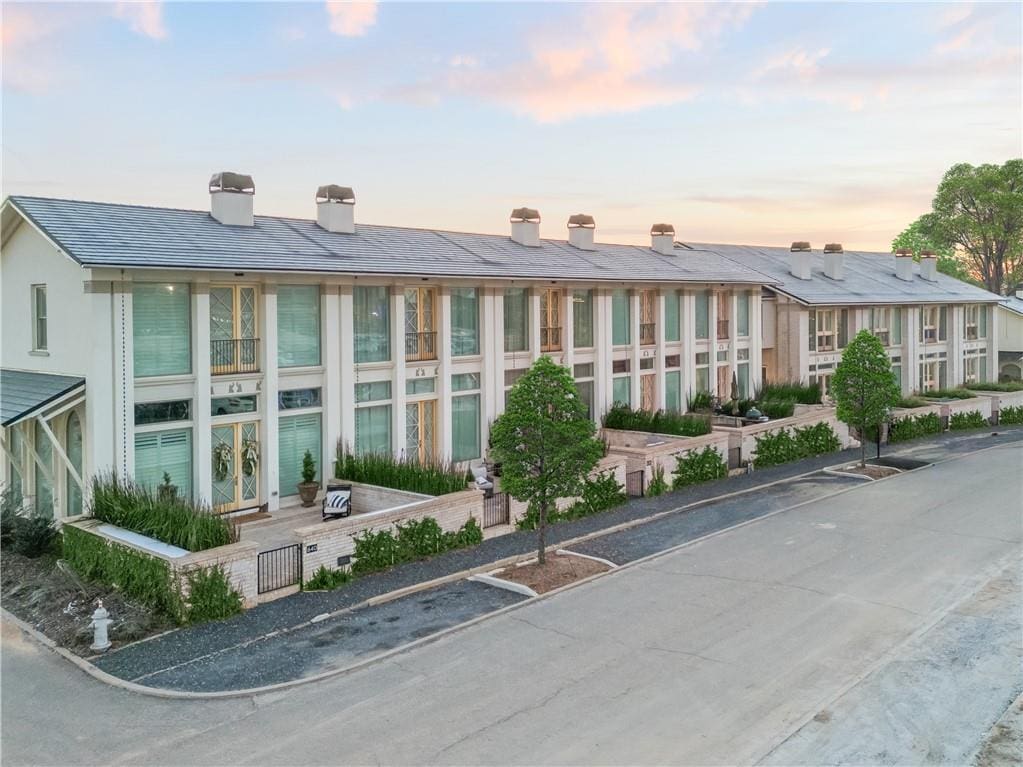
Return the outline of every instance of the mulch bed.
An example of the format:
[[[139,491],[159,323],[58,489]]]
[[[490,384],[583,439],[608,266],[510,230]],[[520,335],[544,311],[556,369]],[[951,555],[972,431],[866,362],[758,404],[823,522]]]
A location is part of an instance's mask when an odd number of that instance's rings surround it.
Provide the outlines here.
[[[3,607],[60,645],[84,657],[96,654],[89,649],[94,633],[90,625],[96,599],[101,599],[114,622],[108,627],[113,649],[175,627],[169,619],[127,599],[121,594],[102,586],[82,581],[52,554],[33,559],[4,551],[0,565],[0,592]]]
[[[857,474],[868,477],[872,479],[879,479],[901,473],[900,471],[892,467],[873,465],[860,466],[859,463],[847,466],[843,466],[839,470],[846,473]]]
[[[587,558],[565,555],[548,555],[546,563],[541,567],[538,563],[509,567],[496,574],[499,578],[525,585],[540,594],[550,591],[573,582],[610,569],[607,565]]]

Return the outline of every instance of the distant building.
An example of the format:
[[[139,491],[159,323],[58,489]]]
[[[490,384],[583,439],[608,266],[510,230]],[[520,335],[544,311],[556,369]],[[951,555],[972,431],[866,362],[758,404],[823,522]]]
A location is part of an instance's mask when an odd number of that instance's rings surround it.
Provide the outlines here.
[[[997,310],[999,333],[998,351],[999,357],[998,376],[999,380],[1023,380],[1023,290],[1019,290],[1012,296],[1004,297]]]

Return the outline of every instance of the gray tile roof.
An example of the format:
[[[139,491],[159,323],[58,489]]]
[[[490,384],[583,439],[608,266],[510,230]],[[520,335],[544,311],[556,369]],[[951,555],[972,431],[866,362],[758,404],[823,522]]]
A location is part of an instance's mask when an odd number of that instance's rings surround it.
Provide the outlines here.
[[[694,248],[707,249],[776,279],[778,291],[809,305],[847,305],[964,302],[997,302],[1000,296],[940,273],[935,283],[919,277],[919,267],[915,264],[912,282],[895,277],[895,258],[892,254],[855,251],[845,251],[844,278],[840,282],[824,276],[823,253],[818,250],[811,253],[811,280],[800,280],[789,273],[790,252],[788,248],[710,244],[688,244]]]
[[[85,383],[85,378],[10,369],[0,369],[0,423],[5,427],[33,413],[42,407]]]
[[[1014,295],[1003,297],[1001,302],[1004,308],[1020,315],[1023,315],[1023,298]]]
[[[662,256],[647,247],[598,243],[594,251],[581,251],[560,240],[543,239],[540,247],[525,247],[504,236],[357,224],[355,235],[329,233],[310,220],[256,215],[253,228],[221,226],[208,212],[16,196],[8,200],[49,236],[72,258],[87,267],[171,268],[279,272],[344,273],[394,275],[678,282],[764,283],[772,280],[746,266],[713,253],[678,249],[676,255]]]

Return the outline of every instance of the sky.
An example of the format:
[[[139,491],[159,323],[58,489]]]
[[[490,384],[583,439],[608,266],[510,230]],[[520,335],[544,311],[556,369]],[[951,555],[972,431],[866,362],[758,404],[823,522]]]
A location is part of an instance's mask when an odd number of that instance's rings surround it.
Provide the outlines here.
[[[1001,163],[1021,154],[1023,5],[1016,3],[428,3],[366,2],[246,3],[152,2],[92,4],[2,3],[2,193],[207,209],[209,175],[222,169],[248,173],[256,180],[255,213],[313,218],[315,188],[329,182],[355,188],[357,222],[507,234],[512,207],[539,208],[542,236],[564,238],[570,213],[594,215],[597,241],[647,243],[654,222],[670,222],[683,241],[788,245],[791,241],[841,242],[848,248],[887,250],[898,232],[927,210],[943,173],[955,163]]]

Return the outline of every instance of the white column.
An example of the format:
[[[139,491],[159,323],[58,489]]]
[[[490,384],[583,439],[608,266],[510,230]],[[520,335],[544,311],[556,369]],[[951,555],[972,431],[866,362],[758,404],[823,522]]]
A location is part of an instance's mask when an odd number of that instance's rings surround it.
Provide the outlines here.
[[[751,395],[760,390],[762,384],[763,348],[763,304],[760,290],[751,290],[749,294],[749,333],[750,379],[749,384]]]
[[[732,377],[737,375],[737,337],[738,339],[737,304],[733,293],[724,295],[724,300],[728,301],[729,305],[729,331],[728,362],[730,371],[729,380],[729,387],[731,384]]]
[[[276,284],[263,284],[262,297],[261,325],[263,370],[263,417],[260,430],[261,454],[260,495],[268,505],[268,510],[272,512],[279,508],[281,494],[291,495],[295,492],[293,488],[280,488],[279,467],[279,420],[278,397],[279,385],[278,348],[277,289]],[[324,465],[321,456],[317,466],[317,473],[322,482]]]
[[[598,423],[610,406],[612,395],[612,353],[613,345],[611,291],[604,288],[594,289],[595,370],[594,375],[594,411]]]
[[[987,336],[986,340],[987,356],[987,381],[998,381],[999,371],[999,350],[1000,330],[998,325],[1000,312],[993,306],[982,305],[981,311],[987,313]]]
[[[540,340],[540,309],[541,299],[540,294],[541,288],[533,286],[529,290],[529,323],[531,359],[535,362],[542,354]]]
[[[903,373],[908,393],[919,391],[921,384],[919,371],[921,347],[920,338],[920,308],[915,306],[904,307],[903,313],[906,318],[904,340],[905,355],[903,365]]]
[[[948,333],[947,343],[948,353],[948,377],[947,384],[949,388],[954,388],[963,383],[965,374],[963,357],[964,351],[965,315],[964,306],[954,305],[947,308],[948,323],[946,332]]]
[[[322,465],[324,470],[321,475],[324,480],[333,477],[333,467],[337,446],[342,436],[342,409],[341,385],[342,371],[352,369],[342,367],[341,361],[340,324],[340,304],[339,289],[337,285],[325,285],[322,289],[321,310],[321,360],[324,369],[323,414],[322,432],[324,439]]]
[[[406,442],[406,415],[405,411],[406,395],[406,382],[405,337],[404,323],[405,305],[404,286],[396,285],[391,287],[391,328],[392,340],[391,357],[394,364],[392,379],[392,450],[396,456],[402,456]]]
[[[488,288],[478,288],[481,314],[480,331],[480,350],[482,355],[481,376],[481,444],[485,450],[488,443],[490,425],[498,416],[502,408],[503,398],[503,298],[501,291]]]
[[[566,289],[563,296],[562,333],[563,364],[573,375],[574,355],[574,291],[571,289]]]
[[[339,336],[339,368],[334,372],[339,382],[339,424],[341,440],[345,445],[354,450],[356,433],[355,426],[355,344],[353,302],[353,286],[344,284],[340,289],[339,300],[339,314],[338,323],[334,330]],[[328,369],[327,376],[332,373]]]
[[[439,434],[438,453],[444,460],[450,459],[452,452],[451,393],[451,295],[449,286],[442,286],[440,290],[440,309],[438,343],[438,408],[436,413],[435,436]]]
[[[114,342],[113,357],[115,386],[114,391],[115,453],[117,471],[124,477],[134,477],[134,381],[133,358],[132,289],[131,282],[114,282]]]
[[[665,409],[666,403],[665,358],[666,332],[666,296],[664,290],[658,290],[656,297],[656,311],[655,316],[656,326],[655,330],[657,347],[655,352],[656,392],[655,409]]]
[[[195,493],[198,499],[212,503],[212,444],[211,421],[210,316],[209,283],[194,283],[192,287],[192,324],[195,347],[193,351],[193,367],[196,379],[195,394],[195,410],[193,418],[193,470]],[[264,434],[259,439],[265,440]]]
[[[640,291],[632,288],[629,292],[630,352],[630,386],[631,408],[636,409],[641,408],[640,363],[641,356],[640,333]]]
[[[709,347],[709,384],[711,391],[714,396],[719,396],[717,381],[717,306],[719,298],[717,292],[711,290],[709,294],[709,320],[708,325]]]
[[[692,290],[687,290],[682,294],[680,311],[682,319],[681,337],[682,341],[681,368],[683,381],[682,386],[682,407],[685,411],[687,400],[695,390],[695,356],[696,352],[695,305],[695,298]]]

